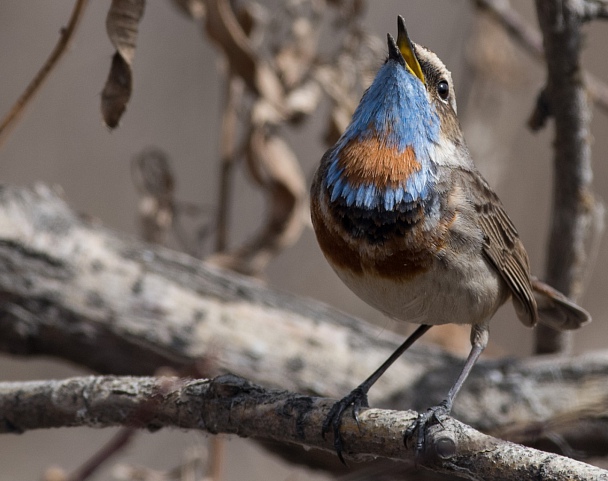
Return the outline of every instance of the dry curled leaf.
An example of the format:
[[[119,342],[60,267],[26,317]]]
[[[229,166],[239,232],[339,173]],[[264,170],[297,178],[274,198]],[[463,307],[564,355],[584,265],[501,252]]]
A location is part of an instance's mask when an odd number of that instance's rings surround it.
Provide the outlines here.
[[[107,126],[113,129],[117,126],[125,110],[132,91],[132,68],[139,22],[143,15],[146,0],[113,0],[106,21],[106,28],[109,38],[116,49],[116,52],[113,57],[110,72],[102,93],[101,108],[103,119]]]
[[[204,20],[205,32],[225,56],[228,78],[240,79],[245,87],[243,107],[238,118],[245,139],[237,140],[235,126],[223,138],[224,165],[234,165],[235,157],[245,154],[251,175],[264,194],[267,214],[258,233],[241,247],[225,251],[228,203],[222,190],[218,204],[218,253],[207,259],[221,266],[251,275],[259,275],[273,256],[296,241],[305,223],[304,219],[306,190],[304,177],[296,157],[284,137],[283,125],[295,127],[317,111],[323,99],[329,97],[332,116],[332,135],[339,135],[355,106],[363,87],[360,72],[377,63],[378,51],[384,48],[383,42],[379,47],[359,28],[360,1],[350,0],[330,9],[325,0],[298,0],[294,2],[280,2],[266,15],[255,2],[233,2],[229,0],[204,0],[206,9]],[[326,24],[331,24],[332,31],[341,33],[331,48],[319,43]],[[222,185],[229,185],[230,170],[223,169]],[[232,107],[228,101],[225,107],[226,116]],[[329,10],[334,10],[333,23]]]

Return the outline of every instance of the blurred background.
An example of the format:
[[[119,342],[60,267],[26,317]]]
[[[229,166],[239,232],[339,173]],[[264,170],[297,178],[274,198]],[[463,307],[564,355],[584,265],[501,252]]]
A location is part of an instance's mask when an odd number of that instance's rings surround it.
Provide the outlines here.
[[[220,167],[220,125],[226,90],[223,57],[199,26],[167,1],[148,2],[140,27],[135,57],[133,95],[118,129],[111,131],[103,125],[98,104],[114,51],[104,28],[110,1],[91,1],[68,52],[0,149],[0,178],[3,183],[25,185],[41,182],[61,186],[70,205],[115,230],[139,236],[137,220],[138,196],[132,175],[132,160],[151,147],[163,150],[170,160],[175,180],[175,197],[183,203],[197,207],[185,223],[191,233],[209,226],[218,202]],[[545,79],[545,69],[486,19],[478,16],[471,0],[370,0],[360,18],[360,27],[378,39],[379,52],[360,79],[365,84],[384,60],[384,41],[387,31],[396,36],[396,15],[404,14],[412,40],[435,51],[453,73],[461,122],[475,162],[503,201],[528,250],[534,272],[543,277],[551,197],[553,124],[534,135],[525,125]],[[0,3],[0,116],[7,112],[48,56],[70,14],[74,1],[6,0]],[[316,299],[376,323],[379,330],[393,329],[405,334],[409,327],[397,325],[360,301],[339,281],[322,257],[308,223],[296,243],[273,257],[261,275],[272,286]],[[40,479],[49,466],[58,465],[70,472],[111,437],[113,430],[65,429],[0,437],[0,480]],[[116,462],[166,469],[179,464],[192,446],[206,447],[207,438],[199,433],[167,431],[153,434],[143,433],[126,451],[92,479],[113,479]],[[581,304],[590,311],[595,321],[575,335],[574,353],[605,348],[608,328],[605,322],[608,245],[598,240],[589,248],[592,255]],[[302,471],[269,456],[251,442],[232,437],[227,443],[223,479],[325,479],[322,475]],[[235,167],[234,190],[230,212],[229,246],[240,246],[257,231],[266,208],[263,194],[252,182],[242,162]],[[286,128],[282,134],[296,154],[308,185],[317,164],[326,149],[328,106],[322,105],[300,124]],[[531,353],[534,335],[517,321],[510,305],[501,310],[492,323],[490,355],[525,356]],[[84,373],[77,368],[52,359],[0,359],[1,380],[60,378]],[[607,198],[608,117],[594,109],[592,145],[594,160],[594,191],[601,200]],[[584,65],[601,79],[608,79],[605,47],[608,43],[608,30],[603,23],[588,25]],[[536,14],[531,1],[513,0],[512,5],[534,26]],[[468,329],[453,335],[463,342],[448,346],[461,354],[468,350]],[[270,19],[282,2],[259,0]],[[321,36],[328,49],[332,49],[332,25],[330,21]],[[213,228],[207,228],[211,240],[203,241],[201,254],[209,254],[213,247]]]

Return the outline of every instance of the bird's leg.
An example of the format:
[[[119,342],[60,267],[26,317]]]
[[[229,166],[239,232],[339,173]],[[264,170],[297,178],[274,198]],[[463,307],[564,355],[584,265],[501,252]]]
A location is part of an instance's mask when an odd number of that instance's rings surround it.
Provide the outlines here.
[[[344,412],[349,406],[353,406],[352,414],[358,425],[359,420],[358,417],[361,407],[369,407],[367,395],[369,390],[372,386],[384,373],[412,344],[432,327],[429,325],[422,325],[415,330],[393,354],[370,376],[362,383],[341,400],[335,403],[324,421],[322,428],[322,436],[325,440],[325,434],[332,430],[334,437],[334,446],[341,463],[346,464],[342,454],[343,448],[343,441],[340,432],[341,423]]]
[[[407,443],[407,441],[417,430],[417,438],[416,451],[419,455],[424,449],[426,428],[431,424],[438,423],[442,423],[440,418],[450,414],[454,400],[468,376],[471,370],[488,343],[489,333],[487,323],[473,325],[471,331],[471,350],[460,374],[456,381],[449,391],[447,397],[439,405],[429,408],[425,413],[421,413],[418,418],[411,427],[406,430],[404,434],[404,442]]]

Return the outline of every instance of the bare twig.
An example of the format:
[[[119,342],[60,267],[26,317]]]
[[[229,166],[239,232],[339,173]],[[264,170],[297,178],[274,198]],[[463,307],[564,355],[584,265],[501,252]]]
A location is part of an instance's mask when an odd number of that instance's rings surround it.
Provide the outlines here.
[[[211,221],[204,222],[198,230],[196,238],[193,242],[191,234],[183,227],[184,217],[192,217],[198,221],[208,209],[194,204],[178,201],[175,196],[175,177],[167,154],[156,148],[150,148],[141,152],[132,162],[131,169],[133,182],[139,195],[138,210],[138,218],[141,237],[144,241],[160,245],[167,246],[169,241],[169,234],[173,234],[181,250],[196,257],[200,257],[204,241],[208,233],[212,231]]]
[[[495,20],[506,29],[509,34],[529,53],[535,58],[544,60],[544,54],[542,37],[539,31],[528,23],[525,20],[516,10],[512,8],[508,0],[473,0],[476,5],[481,9],[490,13]],[[608,113],[608,85],[590,73],[584,72],[585,81],[590,94],[594,102],[604,113]]]
[[[230,214],[230,204],[232,193],[233,174],[237,152],[236,146],[238,121],[237,110],[242,100],[243,94],[243,83],[241,79],[230,73],[230,65],[225,65],[228,72],[226,76],[225,100],[221,130],[221,142],[220,147],[221,155],[220,188],[216,223],[217,227],[215,248],[215,252],[222,252],[228,247],[228,229]]]
[[[6,140],[9,132],[19,119],[25,110],[28,104],[40,89],[47,78],[67,49],[83,15],[85,8],[87,4],[87,0],[76,0],[67,26],[61,30],[60,37],[55,47],[47,60],[30,83],[25,90],[0,123],[0,147]]]
[[[581,49],[583,41],[581,17],[569,2],[555,2],[551,0],[536,0],[537,12],[544,39],[544,47],[547,65],[547,98],[550,103],[550,109],[555,120],[555,142],[553,204],[553,211],[546,266],[548,282],[562,292],[575,299],[581,295],[586,263],[585,244],[589,235],[594,199],[590,189],[592,178],[590,136],[591,111],[586,91],[581,63]],[[537,330],[536,349],[538,353],[561,352],[568,349],[570,336],[542,326]]]
[[[512,8],[508,0],[473,0],[479,9],[487,12],[521,45],[535,57],[540,59],[543,55],[543,51],[542,38],[540,32],[525,21],[525,20],[516,10]]]
[[[220,438],[215,437],[210,440],[209,445],[208,468],[207,467],[208,475],[208,479],[211,481],[221,481],[222,477],[225,446],[224,440]]]
[[[242,246],[228,251],[225,250],[225,234],[227,218],[229,177],[234,155],[236,107],[230,105],[232,112],[227,111],[224,120],[222,153],[224,174],[221,186],[216,253],[207,260],[220,266],[251,275],[259,275],[271,259],[282,249],[292,244],[299,237],[303,224],[302,208],[305,195],[304,178],[296,158],[286,142],[275,133],[269,134],[279,123],[289,120],[289,100],[277,70],[255,47],[250,37],[252,24],[244,21],[237,10],[226,0],[207,1],[206,31],[210,38],[217,43],[225,57],[232,82],[241,81],[246,86],[253,100],[249,115],[241,129],[245,132],[248,166],[253,178],[265,193],[268,214],[262,227],[256,235]]]
[[[303,227],[303,217],[302,212],[306,191],[303,175],[295,155],[287,143],[280,137],[270,132],[266,125],[253,127],[248,137],[246,157],[250,172],[256,183],[262,187],[266,194],[268,207],[266,220],[259,232],[241,246],[227,253],[220,253],[205,259],[210,263],[245,274],[255,276],[260,274],[271,259],[279,252],[296,241]]]
[[[127,446],[131,443],[138,430],[131,427],[123,427],[119,432],[114,435],[111,440],[107,443],[96,453],[66,478],[66,481],[83,481],[87,479],[92,475],[104,464],[112,458],[115,454],[119,453]]]
[[[320,83],[316,70],[324,66],[326,73],[335,73],[348,66],[341,77],[333,75],[333,90],[341,91],[345,103],[333,97],[332,120],[341,120],[352,113],[352,84],[358,84],[363,65],[370,65],[369,56],[359,54],[366,49],[369,39],[356,25],[362,11],[360,2],[329,3],[311,2],[285,2],[277,5],[275,15],[270,16],[246,3],[234,4],[226,0],[208,0],[205,16],[196,18],[204,21],[206,34],[219,48],[228,66],[229,79],[241,81],[244,91],[239,129],[244,138],[243,149],[251,177],[264,194],[267,214],[259,231],[241,246],[226,249],[226,231],[230,185],[229,176],[234,160],[235,115],[229,104],[225,113],[222,146],[222,169],[216,250],[207,260],[217,265],[250,275],[259,275],[273,257],[297,240],[303,227],[306,190],[304,177],[297,158],[286,139],[282,127],[297,125],[317,110],[326,84]],[[331,18],[330,11],[334,12],[337,21],[332,25],[333,32],[338,30],[344,39],[335,43],[340,47],[323,62],[319,46],[323,22]]]
[[[150,416],[137,427],[156,430],[162,427],[174,427],[205,430],[211,433],[225,433],[314,447],[333,451],[333,440],[321,438],[321,426],[332,404],[331,400],[294,394],[286,391],[266,390],[239,377],[227,375],[211,380],[195,380],[183,382],[177,379],[94,377],[74,378],[62,381],[46,381],[15,383],[0,383],[0,431],[11,432],[48,427],[79,426],[104,427],[127,423],[144,405]],[[415,446],[405,446],[402,433],[419,415],[412,411],[403,412],[374,409],[364,409],[357,424],[351,417],[345,416],[342,431],[349,459],[360,461],[381,457],[418,465],[430,470],[470,479],[512,480],[515,472],[519,481],[538,480],[540,472],[544,481],[608,479],[607,471],[564,457],[546,453],[487,436],[451,418],[447,418],[428,430],[424,453],[416,455]]]

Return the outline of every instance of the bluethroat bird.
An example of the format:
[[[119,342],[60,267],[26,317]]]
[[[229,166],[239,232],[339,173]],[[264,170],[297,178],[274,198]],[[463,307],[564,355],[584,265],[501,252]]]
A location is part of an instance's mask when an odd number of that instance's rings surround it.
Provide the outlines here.
[[[350,124],[334,146],[325,153],[316,172],[311,190],[311,215],[318,242],[326,258],[339,277],[357,296],[389,317],[420,325],[384,364],[348,395],[333,406],[323,426],[323,436],[333,430],[335,447],[341,460],[344,446],[340,434],[341,418],[350,405],[356,420],[361,407],[368,407],[367,394],[370,388],[396,359],[433,325],[451,323],[471,325],[471,349],[462,371],[443,402],[425,412],[405,434],[405,440],[417,432],[417,451],[423,450],[426,427],[450,413],[453,401],[488,341],[488,323],[499,307],[511,297],[518,318],[528,327],[543,322],[560,329],[576,329],[590,320],[589,314],[550,286],[531,276],[527,254],[515,228],[499,199],[473,164],[459,124],[451,73],[434,53],[410,41],[403,18],[399,16],[397,42],[388,34],[388,56],[354,113]]]

